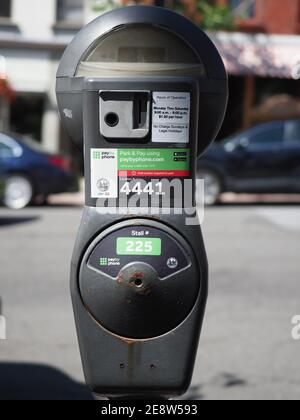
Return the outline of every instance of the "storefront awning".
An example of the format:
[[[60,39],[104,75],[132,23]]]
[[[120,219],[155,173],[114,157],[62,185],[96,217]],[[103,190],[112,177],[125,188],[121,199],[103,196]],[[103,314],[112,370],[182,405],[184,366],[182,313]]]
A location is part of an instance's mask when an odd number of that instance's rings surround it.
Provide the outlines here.
[[[220,32],[211,35],[214,42],[221,54],[225,63],[228,73],[234,75],[254,75],[262,77],[300,79],[300,36],[273,35],[257,34],[253,35],[251,34]]]

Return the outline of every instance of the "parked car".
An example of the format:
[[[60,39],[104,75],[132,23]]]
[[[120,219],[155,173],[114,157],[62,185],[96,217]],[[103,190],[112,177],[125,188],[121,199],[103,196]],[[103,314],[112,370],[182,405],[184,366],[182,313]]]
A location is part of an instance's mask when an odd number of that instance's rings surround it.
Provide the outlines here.
[[[245,193],[300,193],[300,120],[287,120],[262,124],[245,131],[238,133],[218,144],[213,145],[198,162],[198,178],[205,179],[205,204],[210,205],[217,203],[222,193],[226,192]]]
[[[5,189],[3,200],[4,205],[12,209],[20,209],[25,207],[34,202],[38,197],[45,201],[50,194],[77,191],[78,189],[78,184],[71,167],[71,158],[61,155],[56,155],[45,152],[37,143],[28,138],[21,138],[16,135],[6,134],[0,134],[0,162],[6,173]]]

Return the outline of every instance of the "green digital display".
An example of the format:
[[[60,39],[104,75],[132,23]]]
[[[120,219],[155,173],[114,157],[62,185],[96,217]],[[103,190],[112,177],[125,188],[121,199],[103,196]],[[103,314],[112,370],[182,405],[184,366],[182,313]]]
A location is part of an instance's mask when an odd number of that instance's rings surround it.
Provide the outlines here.
[[[139,238],[125,237],[117,238],[117,255],[123,255],[146,256],[160,256],[162,249],[162,242],[160,238]]]

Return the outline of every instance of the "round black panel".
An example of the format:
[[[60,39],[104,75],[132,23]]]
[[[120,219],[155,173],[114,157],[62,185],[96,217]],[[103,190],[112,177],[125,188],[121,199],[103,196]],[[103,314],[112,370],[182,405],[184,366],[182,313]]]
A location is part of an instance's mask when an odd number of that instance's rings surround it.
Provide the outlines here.
[[[160,223],[144,221],[132,221],[118,224],[104,232],[95,240],[88,250],[82,261],[79,278],[80,291],[85,305],[91,314],[103,327],[116,334],[127,338],[140,339],[152,338],[167,333],[184,321],[194,306],[200,290],[200,273],[192,249],[180,235]]]

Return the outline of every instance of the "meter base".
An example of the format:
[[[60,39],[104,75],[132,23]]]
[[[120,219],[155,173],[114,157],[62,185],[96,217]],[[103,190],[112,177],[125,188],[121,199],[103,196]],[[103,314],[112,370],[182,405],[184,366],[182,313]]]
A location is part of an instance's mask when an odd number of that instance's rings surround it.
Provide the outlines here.
[[[207,261],[200,226],[186,226],[185,221],[185,215],[158,215],[154,217],[143,216],[127,216],[122,219],[118,216],[100,214],[96,208],[85,207],[84,213],[73,256],[71,271],[71,290],[77,330],[86,381],[93,393],[112,399],[120,398],[133,399],[139,398],[148,399],[174,398],[185,393],[190,385],[206,303],[208,287],[208,272]],[[199,268],[199,281],[201,286],[190,311],[182,321],[160,335],[140,338],[133,338],[124,333],[113,331],[96,319],[84,302],[79,282],[80,268],[88,249],[101,233],[123,221],[127,222],[140,220],[144,223],[146,219],[151,223],[160,224],[176,234],[181,236],[195,251],[196,264]],[[116,308],[112,312],[111,316],[122,317],[122,313],[115,314]],[[154,309],[152,318],[157,320],[157,314]],[[146,315],[141,311],[140,318]],[[187,285],[190,279],[186,278]],[[162,326],[164,321],[162,313]],[[146,317],[152,316],[147,313]]]

